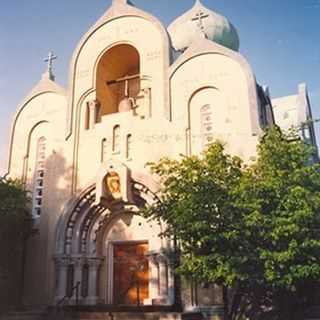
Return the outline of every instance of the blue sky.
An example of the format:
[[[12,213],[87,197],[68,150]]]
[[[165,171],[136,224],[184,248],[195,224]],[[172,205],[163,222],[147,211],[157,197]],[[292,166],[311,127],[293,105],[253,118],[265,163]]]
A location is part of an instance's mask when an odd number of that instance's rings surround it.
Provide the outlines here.
[[[18,0],[2,2],[0,14],[0,105],[1,109],[0,120],[0,174],[4,172],[10,126],[18,104],[39,80],[46,67],[43,59],[52,49],[59,57],[54,66],[57,83],[67,87],[69,64],[72,54],[80,38],[110,5],[111,0],[57,0],[53,1],[33,0],[24,1]],[[320,0],[202,0],[203,4],[227,17],[238,30],[240,37],[240,51],[249,61],[259,83],[269,85],[272,97],[276,97],[295,93],[300,82],[307,82],[315,119],[320,117]],[[166,26],[177,17],[193,5],[194,0],[132,0],[136,6],[151,13],[160,19]],[[317,124],[318,142],[320,142],[320,124]]]

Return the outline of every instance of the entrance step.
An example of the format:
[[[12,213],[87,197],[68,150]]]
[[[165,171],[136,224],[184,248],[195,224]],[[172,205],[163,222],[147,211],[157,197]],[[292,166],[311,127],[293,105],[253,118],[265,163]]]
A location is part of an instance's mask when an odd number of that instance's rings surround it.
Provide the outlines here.
[[[165,312],[146,313],[142,312],[117,312],[113,313],[97,312],[69,312],[59,311],[57,312],[44,313],[42,312],[12,312],[0,317],[0,320],[130,320],[196,320],[204,320],[203,316],[199,313],[185,314],[175,312],[171,313]],[[312,320],[319,320],[317,319],[309,319]]]
[[[98,311],[84,311],[66,310],[53,308],[49,308],[46,312],[42,311],[11,312],[5,315],[0,316],[0,320],[201,320],[205,319],[201,313],[188,313],[164,311],[148,312],[139,310],[133,312],[123,311],[108,312]],[[311,320],[317,320],[316,318]]]
[[[314,306],[310,308],[306,311],[304,320],[320,320],[320,306]]]
[[[44,318],[44,312],[42,311],[22,311],[20,312],[10,312],[4,315],[0,316],[0,320],[43,320]]]
[[[182,318],[180,313],[142,313],[136,312],[132,313],[126,312],[106,313],[100,312],[92,312],[88,313],[82,312],[66,312],[62,313],[58,313],[49,315],[46,319],[51,320],[130,320],[181,320]]]

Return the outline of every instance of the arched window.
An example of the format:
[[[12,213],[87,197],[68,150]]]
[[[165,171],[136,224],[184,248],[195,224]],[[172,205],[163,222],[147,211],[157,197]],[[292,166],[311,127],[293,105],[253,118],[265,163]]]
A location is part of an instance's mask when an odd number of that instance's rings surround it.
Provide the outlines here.
[[[202,143],[202,147],[204,148],[213,141],[213,118],[211,105],[207,104],[203,106],[202,106],[200,110],[201,128]]]
[[[115,153],[120,153],[120,127],[121,126],[117,125],[113,128],[113,136],[112,147],[112,151]]]
[[[126,140],[126,155],[127,159],[130,159],[132,156],[132,135],[130,134],[128,134]]]
[[[102,162],[106,161],[107,157],[107,140],[108,139],[104,138],[101,143],[101,162]]]
[[[37,145],[36,158],[36,160],[34,177],[33,198],[33,210],[32,214],[34,218],[40,217],[42,208],[43,200],[44,179],[45,175],[45,171],[46,149],[46,138],[44,137],[39,138]]]

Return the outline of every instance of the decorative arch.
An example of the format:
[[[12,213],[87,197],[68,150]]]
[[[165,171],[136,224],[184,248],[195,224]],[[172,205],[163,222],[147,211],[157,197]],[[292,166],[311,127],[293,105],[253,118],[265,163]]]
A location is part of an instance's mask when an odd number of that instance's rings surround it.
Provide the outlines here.
[[[161,52],[164,58],[163,65],[164,69],[170,66],[170,40],[166,28],[161,24],[159,20],[150,14],[139,9],[133,6],[128,3],[119,5],[117,2],[113,2],[113,4],[89,31],[83,36],[74,52],[70,66],[70,78],[71,98],[68,107],[68,129],[66,134],[66,138],[69,138],[73,130],[74,123],[74,119],[77,115],[75,110],[78,99],[76,92],[75,94],[76,88],[77,76],[86,77],[88,70],[80,70],[81,58],[84,53],[90,46],[90,44],[95,37],[93,36],[98,34],[108,26],[123,19],[139,19],[140,21],[150,23],[152,27],[154,27],[161,40]],[[110,41],[110,36],[104,36],[99,43],[99,45],[109,46],[115,43],[115,41]],[[128,35],[123,35],[120,40],[123,42],[128,42],[131,38],[129,33]],[[89,69],[91,86],[94,87],[94,80],[91,76],[91,71]],[[168,92],[166,92],[166,103],[169,101]]]
[[[174,88],[174,79],[187,64],[195,59],[203,57],[209,57],[227,58],[235,63],[243,73],[246,83],[246,89],[248,108],[249,108],[248,113],[251,126],[251,133],[253,137],[261,134],[261,128],[259,124],[259,119],[257,107],[258,103],[258,98],[257,94],[256,81],[255,77],[249,64],[245,58],[239,53],[206,39],[199,39],[174,62],[170,67],[169,73],[170,91],[173,92]],[[173,118],[173,101],[174,95],[171,93],[171,108],[170,112],[172,121]],[[190,76],[190,80],[192,80],[191,75]],[[215,81],[211,82],[215,84]]]
[[[162,231],[161,221],[148,221],[139,215],[139,210],[147,204],[151,204],[159,200],[156,194],[147,186],[140,182],[131,180],[132,200],[111,206],[95,202],[96,192],[95,185],[91,185],[68,204],[57,226],[56,241],[56,253],[55,258],[58,282],[55,301],[61,300],[70,288],[70,284],[81,283],[81,295],[82,303],[94,305],[103,302],[110,304],[116,304],[118,300],[114,295],[117,289],[113,290],[119,275],[118,269],[113,267],[114,263],[118,263],[115,253],[119,245],[140,246],[145,246],[144,263],[148,277],[146,284],[148,295],[141,303],[152,305],[154,299],[160,299],[164,305],[174,304],[174,277],[169,256],[164,253],[175,246],[168,240],[164,240],[158,236]],[[135,231],[134,235],[122,238],[121,231],[115,239],[113,231],[120,223],[130,231]],[[137,228],[141,222],[145,224],[142,234]],[[71,305],[77,301],[70,299]]]
[[[74,199],[66,208],[58,225],[56,240],[56,253],[65,255],[80,254],[96,254],[97,250],[93,249],[94,244],[87,242],[91,239],[97,239],[98,233],[109,221],[112,215],[121,212],[132,212],[136,213],[147,204],[151,204],[159,200],[156,194],[146,186],[140,182],[132,181],[131,186],[133,193],[133,202],[124,202],[116,206],[111,211],[109,207],[102,203],[96,204],[96,190],[95,185],[92,185]]]
[[[38,122],[29,130],[27,137],[25,154],[23,163],[23,167],[21,179],[24,183],[27,183],[28,178],[28,174],[29,168],[33,172],[35,168],[36,167],[30,167],[30,153],[34,152],[35,154],[36,152],[36,148],[37,148],[36,144],[32,149],[32,142],[34,138],[37,142],[39,138],[43,136],[46,138],[47,142],[47,148],[50,143],[50,139],[47,138],[50,136],[51,129],[52,130],[50,121],[44,120],[43,120]],[[34,136],[37,131],[38,130],[40,131],[38,135],[39,136],[35,138]]]
[[[8,159],[8,170],[6,174],[10,174],[13,160],[13,154],[15,141],[17,133],[17,127],[19,126],[19,122],[21,117],[28,108],[29,104],[34,100],[43,95],[52,93],[56,94],[60,96],[66,96],[66,93],[64,89],[56,84],[55,82],[42,78],[38,84],[34,88],[19,106],[13,118],[13,121],[11,125],[11,130]],[[48,122],[47,120],[43,120],[33,125],[32,131],[39,123],[44,122]]]

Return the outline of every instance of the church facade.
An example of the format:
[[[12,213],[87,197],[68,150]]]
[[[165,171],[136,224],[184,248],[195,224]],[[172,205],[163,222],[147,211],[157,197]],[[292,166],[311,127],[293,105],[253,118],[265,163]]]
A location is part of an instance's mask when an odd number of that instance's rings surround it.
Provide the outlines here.
[[[68,305],[77,303],[73,288],[78,284],[80,292],[79,302],[83,305],[175,306],[180,300],[184,311],[206,308],[219,311],[221,298],[214,286],[204,286],[178,281],[173,269],[173,262],[166,253],[175,249],[174,243],[160,236],[163,226],[161,221],[148,221],[139,214],[140,209],[157,201],[159,186],[146,167],[146,163],[156,161],[165,156],[175,158],[181,155],[199,154],[214,139],[224,140],[228,152],[239,156],[248,162],[255,159],[257,142],[266,126],[276,123],[286,129],[292,126],[300,127],[302,137],[316,146],[311,110],[305,86],[300,84],[298,95],[272,100],[267,89],[258,85],[248,62],[238,51],[239,39],[236,29],[226,18],[206,8],[197,0],[194,6],[170,25],[168,30],[154,17],[124,0],[113,0],[111,7],[82,38],[74,53],[70,66],[70,81],[68,89],[61,88],[55,81],[52,71],[53,54],[48,57],[48,70],[19,108],[13,122],[10,148],[8,173],[10,177],[21,179],[32,193],[33,204],[32,213],[37,234],[28,240],[25,270],[24,303],[29,306],[54,305],[68,296]]]

